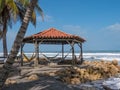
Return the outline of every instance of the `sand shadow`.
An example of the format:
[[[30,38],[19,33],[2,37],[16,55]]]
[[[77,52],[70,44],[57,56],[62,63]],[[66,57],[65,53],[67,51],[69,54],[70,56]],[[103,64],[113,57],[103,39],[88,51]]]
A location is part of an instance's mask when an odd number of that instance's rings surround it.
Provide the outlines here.
[[[52,77],[48,76],[41,76],[39,80],[34,81],[24,82],[19,83],[7,86],[4,87],[3,90],[73,90],[72,87],[69,86],[59,81]]]

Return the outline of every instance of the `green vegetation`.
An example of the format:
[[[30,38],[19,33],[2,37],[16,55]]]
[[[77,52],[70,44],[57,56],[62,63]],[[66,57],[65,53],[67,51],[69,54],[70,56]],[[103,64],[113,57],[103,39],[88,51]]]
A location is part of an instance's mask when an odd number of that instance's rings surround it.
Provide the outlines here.
[[[6,36],[8,29],[7,30],[8,26],[12,28],[12,24],[13,22],[15,23],[20,20],[22,22],[23,19],[26,11],[27,6],[30,4],[30,0],[0,0],[0,40],[3,39],[3,48],[4,56],[7,57],[8,50],[7,49],[7,45]],[[36,4],[34,11],[33,11],[31,20],[30,20],[35,27],[36,25],[36,13],[37,11],[39,15],[40,14],[42,17],[43,19],[43,14],[42,9],[38,6],[40,5]]]

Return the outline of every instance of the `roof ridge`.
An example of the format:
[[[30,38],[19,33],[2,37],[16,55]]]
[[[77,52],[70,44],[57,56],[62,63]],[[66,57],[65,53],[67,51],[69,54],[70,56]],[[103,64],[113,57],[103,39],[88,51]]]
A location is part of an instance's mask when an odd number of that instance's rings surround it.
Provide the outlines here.
[[[53,28],[50,28],[46,30],[45,30],[40,34],[44,34],[43,35],[49,32],[55,30],[53,31],[57,31],[63,34],[65,34],[70,35],[66,33],[65,33],[60,30],[56,30],[58,29],[51,27]]]
[[[46,29],[48,30],[44,30],[33,35],[42,34],[43,34],[43,35],[49,31],[51,29]]]
[[[57,31],[58,31],[63,34],[69,35],[73,35],[68,33],[67,33],[60,30],[55,29],[56,28],[52,28],[54,29]]]
[[[50,29],[46,29],[48,30],[44,30],[40,33],[42,34],[46,34],[45,33],[49,32]]]

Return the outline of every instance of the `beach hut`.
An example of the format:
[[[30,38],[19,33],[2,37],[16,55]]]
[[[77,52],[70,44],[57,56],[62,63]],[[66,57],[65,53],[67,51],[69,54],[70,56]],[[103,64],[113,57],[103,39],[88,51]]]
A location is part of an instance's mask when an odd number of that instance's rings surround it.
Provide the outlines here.
[[[54,28],[49,28],[51,29],[45,30],[36,34],[34,34],[30,36],[28,36],[23,39],[23,43],[25,44],[26,43],[30,43],[35,44],[35,50],[36,56],[36,60],[39,60],[39,46],[42,44],[57,44],[62,46],[62,51],[61,49],[62,55],[62,59],[64,59],[64,46],[65,44],[69,44],[71,46],[72,52],[72,60],[76,59],[75,58],[74,51],[74,45],[77,44],[78,44],[78,45],[80,48],[80,53],[81,61],[83,60],[82,49],[82,43],[85,42],[85,39],[84,39],[79,36],[66,33],[61,31]],[[22,52],[22,47],[21,50]]]

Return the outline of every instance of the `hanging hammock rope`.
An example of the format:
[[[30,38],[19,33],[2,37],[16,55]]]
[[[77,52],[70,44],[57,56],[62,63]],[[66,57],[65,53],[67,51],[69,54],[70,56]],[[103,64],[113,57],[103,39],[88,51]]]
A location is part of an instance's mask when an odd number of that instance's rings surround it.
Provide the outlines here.
[[[72,49],[72,47],[69,52],[65,55],[64,59],[69,55]]]
[[[49,57],[44,54],[41,52],[39,53],[44,56],[47,61],[50,62],[50,60],[51,60],[57,57],[60,53],[58,53],[54,56],[53,57]]]
[[[34,52],[30,58],[29,59],[27,55],[24,54],[26,53],[22,53],[22,55],[25,61],[30,62],[34,59],[36,55],[35,54]]]

